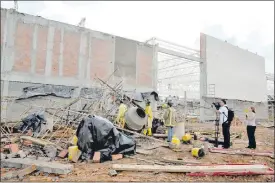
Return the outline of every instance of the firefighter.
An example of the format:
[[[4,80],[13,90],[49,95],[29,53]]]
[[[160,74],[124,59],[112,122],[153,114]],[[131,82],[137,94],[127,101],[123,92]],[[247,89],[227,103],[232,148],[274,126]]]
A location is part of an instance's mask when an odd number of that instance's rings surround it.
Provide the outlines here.
[[[123,100],[121,98],[120,103],[118,114],[116,119],[116,123],[122,128],[126,127],[125,126],[125,114],[127,110],[127,106],[125,105]]]
[[[168,129],[168,137],[167,141],[170,142],[171,142],[172,139],[174,126],[176,125],[176,119],[175,121],[176,117],[175,110],[172,106],[173,104],[171,100],[169,100],[167,104],[168,106],[168,107],[165,112],[163,117],[165,124],[165,125]]]
[[[152,109],[150,105],[150,100],[147,100],[146,102],[145,113],[148,117],[147,126],[147,128],[143,130],[144,135],[152,136],[152,128],[153,114]]]

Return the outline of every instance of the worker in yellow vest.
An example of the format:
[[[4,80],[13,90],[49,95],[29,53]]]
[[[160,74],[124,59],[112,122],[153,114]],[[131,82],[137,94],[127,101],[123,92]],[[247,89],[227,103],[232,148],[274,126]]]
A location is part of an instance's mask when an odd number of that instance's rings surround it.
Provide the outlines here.
[[[145,135],[152,136],[152,130],[151,132],[152,127],[153,115],[152,109],[150,105],[150,100],[148,100],[146,101],[145,114],[146,114],[148,118],[147,123],[147,127],[146,125],[147,129],[146,127],[143,132],[144,134]]]
[[[172,107],[173,105],[172,101],[168,101],[167,106],[168,104],[168,110],[167,108],[163,116],[163,117],[165,124],[165,125],[168,129],[168,137],[167,141],[170,142],[171,142],[173,135],[173,131],[174,127],[176,124],[176,116],[175,112],[176,113],[174,108]]]
[[[122,128],[126,127],[125,126],[125,114],[127,110],[127,106],[124,104],[123,100],[120,100],[120,104],[118,114],[116,119],[116,123]]]

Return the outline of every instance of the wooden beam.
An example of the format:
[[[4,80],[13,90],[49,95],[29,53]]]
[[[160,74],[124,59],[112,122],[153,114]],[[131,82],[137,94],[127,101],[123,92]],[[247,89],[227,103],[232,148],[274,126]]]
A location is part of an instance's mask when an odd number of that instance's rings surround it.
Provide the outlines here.
[[[190,165],[172,166],[168,165],[164,166],[156,165],[140,165],[120,164],[113,164],[112,167],[114,170],[121,171],[133,171],[154,172],[166,172],[177,173],[198,172],[246,172],[253,171],[251,172],[260,171],[268,171],[269,169],[270,168],[264,165],[256,164],[255,165],[251,164],[243,165],[245,164],[227,165],[210,165],[212,166],[202,165],[203,166],[195,165],[196,166]]]

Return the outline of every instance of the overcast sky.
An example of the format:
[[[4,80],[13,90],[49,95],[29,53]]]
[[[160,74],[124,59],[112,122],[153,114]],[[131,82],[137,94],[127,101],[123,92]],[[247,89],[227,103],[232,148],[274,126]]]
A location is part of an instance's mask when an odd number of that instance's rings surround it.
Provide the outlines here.
[[[86,27],[91,29],[108,33],[140,41],[145,41],[152,37],[156,37],[190,47],[195,48],[199,48],[199,39],[200,31],[220,39],[225,40],[240,47],[259,54],[265,57],[266,61],[266,71],[274,74],[274,1],[245,2],[234,1],[228,2],[189,2],[179,1],[173,2],[169,1],[153,2],[144,1],[140,2],[96,2],[88,1],[84,2],[78,1],[61,2],[55,1],[35,1],[31,2],[25,1],[18,1],[19,12],[42,16],[54,20],[65,22],[71,24],[78,24],[82,17],[86,17]],[[14,6],[12,1],[1,2],[1,7],[6,8],[10,8]]]

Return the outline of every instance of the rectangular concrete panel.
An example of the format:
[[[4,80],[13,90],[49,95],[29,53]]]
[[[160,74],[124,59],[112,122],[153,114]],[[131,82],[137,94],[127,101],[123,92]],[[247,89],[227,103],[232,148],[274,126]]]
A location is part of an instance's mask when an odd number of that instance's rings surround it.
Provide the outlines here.
[[[52,76],[58,76],[59,74],[59,61],[60,53],[61,37],[61,31],[59,29],[55,29],[53,45],[52,63],[52,73],[51,71]]]
[[[46,58],[47,48],[47,43],[48,31],[48,27],[40,26],[38,27],[36,46],[37,44],[36,51],[36,62],[35,67],[36,65],[35,73],[41,75],[45,75]]]
[[[266,87],[265,64],[265,60],[263,57],[242,49],[236,46],[234,46],[224,41],[222,41],[210,36],[206,36],[206,61],[207,83],[207,87],[211,84],[215,84],[215,97],[219,98],[232,99],[236,99],[257,102],[262,102],[266,101],[266,97],[267,91]]]
[[[119,68],[119,72],[117,72],[116,71],[115,76],[119,76],[123,78],[126,84],[136,84],[136,58],[137,46],[137,42],[119,37],[116,37],[115,46],[115,69]]]
[[[113,48],[114,41],[112,39],[104,38],[106,39],[92,37],[94,38],[91,39],[91,49],[90,72],[90,76],[91,80],[94,80],[96,76],[104,80],[111,74],[112,63],[114,51]]]
[[[138,45],[137,52],[137,84],[142,86],[151,87],[152,87],[153,83],[153,77],[154,73],[153,64],[153,48],[143,45]]]
[[[64,47],[63,56],[63,76],[72,77],[76,77],[78,73],[78,62],[79,56],[80,38],[80,33],[69,31],[65,31],[64,34],[64,38],[63,43]]]
[[[25,22],[18,21],[16,28],[15,39],[15,45],[14,54],[15,54],[13,70],[15,71],[24,72],[30,72],[31,68],[31,57],[33,30],[34,26],[33,25],[24,23]]]

